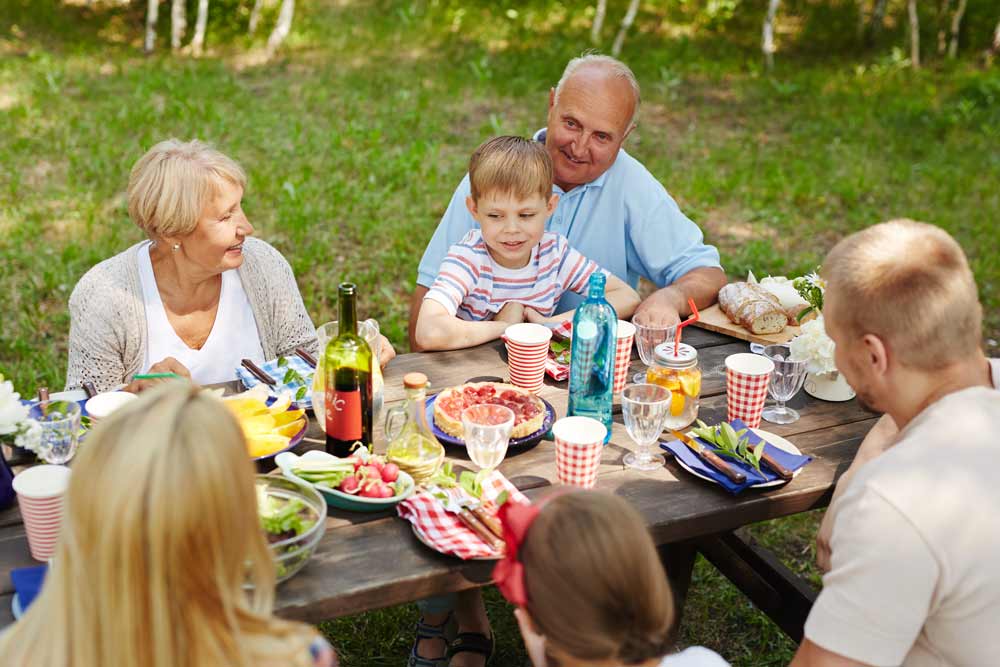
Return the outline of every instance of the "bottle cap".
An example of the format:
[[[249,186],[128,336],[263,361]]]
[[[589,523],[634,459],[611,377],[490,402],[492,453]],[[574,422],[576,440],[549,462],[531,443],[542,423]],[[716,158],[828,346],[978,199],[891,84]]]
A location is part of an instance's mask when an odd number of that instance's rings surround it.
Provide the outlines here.
[[[425,387],[428,383],[428,379],[425,374],[418,372],[411,372],[404,375],[403,379],[404,387],[408,389],[416,389]]]
[[[692,366],[697,362],[698,354],[697,350],[690,345],[684,343],[680,343],[675,357],[675,345],[673,341],[662,343],[656,346],[654,350],[655,357],[657,364],[663,366],[671,368],[686,368]]]

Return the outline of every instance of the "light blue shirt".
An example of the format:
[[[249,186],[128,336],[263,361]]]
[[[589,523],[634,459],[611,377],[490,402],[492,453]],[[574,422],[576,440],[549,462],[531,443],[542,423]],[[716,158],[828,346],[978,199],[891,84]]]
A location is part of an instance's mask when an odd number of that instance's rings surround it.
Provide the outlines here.
[[[698,226],[682,213],[673,198],[642,164],[622,149],[612,166],[595,180],[566,192],[556,185],[553,191],[561,196],[556,209],[546,223],[546,230],[566,236],[572,247],[635,288],[640,277],[645,277],[659,287],[667,286],[693,269],[704,267],[721,267],[719,254],[715,247],[706,244]],[[451,245],[461,240],[469,230],[477,228],[477,224],[464,203],[471,190],[468,173],[460,183],[419,264],[417,283],[426,287],[431,286]],[[559,302],[557,312],[574,309],[584,298],[568,291]],[[542,139],[543,129],[534,138]]]

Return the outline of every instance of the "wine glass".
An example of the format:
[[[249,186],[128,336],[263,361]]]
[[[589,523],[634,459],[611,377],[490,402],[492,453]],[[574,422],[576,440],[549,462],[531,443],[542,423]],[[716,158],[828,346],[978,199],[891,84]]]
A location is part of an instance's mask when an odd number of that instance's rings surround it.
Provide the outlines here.
[[[38,454],[47,464],[66,464],[74,457],[78,445],[81,420],[81,408],[77,402],[56,400],[37,403],[31,409],[30,417],[41,425]]]
[[[665,458],[652,447],[662,433],[669,411],[671,392],[664,387],[654,384],[634,384],[626,387],[622,393],[621,399],[624,422],[628,433],[637,446],[637,450],[626,455],[623,460],[626,466],[640,470],[654,470],[665,464]]]
[[[503,405],[481,404],[469,407],[462,411],[463,437],[471,460],[483,470],[491,470],[498,466],[505,457],[515,417],[513,411]]]
[[[768,386],[768,394],[775,400],[776,404],[765,408],[762,413],[762,418],[770,423],[781,424],[790,424],[798,420],[800,416],[796,410],[786,407],[785,403],[797,394],[804,384],[807,374],[807,362],[803,361],[790,359],[791,353],[790,348],[786,345],[770,345],[763,348],[762,354],[773,362],[774,366]]]
[[[636,329],[635,336],[635,343],[640,357],[643,363],[647,368],[653,365],[655,358],[655,349],[657,345],[674,338],[676,329],[676,325],[664,327],[643,325],[633,320]],[[632,380],[636,383],[641,384],[646,382],[646,371],[634,375]]]

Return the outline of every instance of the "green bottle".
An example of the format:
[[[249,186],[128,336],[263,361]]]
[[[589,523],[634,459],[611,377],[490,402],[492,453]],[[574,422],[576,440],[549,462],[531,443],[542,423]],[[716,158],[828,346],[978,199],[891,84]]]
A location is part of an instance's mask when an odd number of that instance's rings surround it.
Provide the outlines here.
[[[329,341],[324,352],[325,382],[324,410],[325,416],[326,452],[338,457],[348,457],[355,442],[359,442],[368,447],[372,442],[373,422],[372,399],[372,351],[364,338],[358,335],[356,303],[357,290],[355,284],[344,282],[338,286],[339,306],[338,335]]]

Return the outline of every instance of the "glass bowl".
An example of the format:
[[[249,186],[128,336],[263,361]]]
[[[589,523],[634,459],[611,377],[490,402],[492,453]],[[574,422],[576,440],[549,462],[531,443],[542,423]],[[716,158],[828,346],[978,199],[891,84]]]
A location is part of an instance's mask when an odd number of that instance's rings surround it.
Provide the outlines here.
[[[302,533],[275,541],[269,536],[269,546],[275,561],[277,582],[280,583],[292,577],[303,568],[315,550],[326,529],[327,505],[322,496],[311,486],[277,475],[256,475],[256,489],[259,506],[267,496],[287,500],[299,500],[306,508],[301,512],[307,512],[315,517],[314,523]]]

